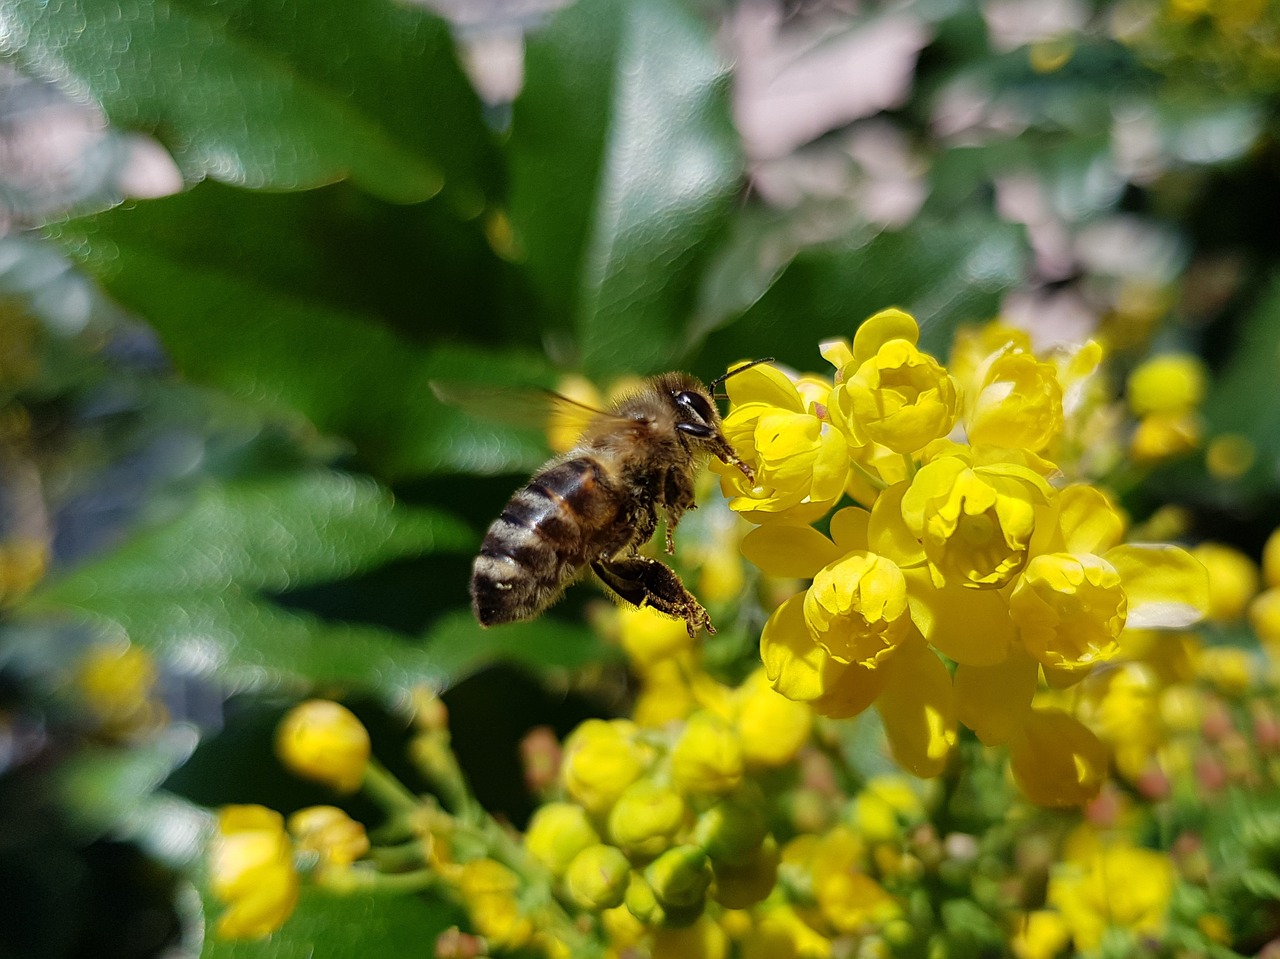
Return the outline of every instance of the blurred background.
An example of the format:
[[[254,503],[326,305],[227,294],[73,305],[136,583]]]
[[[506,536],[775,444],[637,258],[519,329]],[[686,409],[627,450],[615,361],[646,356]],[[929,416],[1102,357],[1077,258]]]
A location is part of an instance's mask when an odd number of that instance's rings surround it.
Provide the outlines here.
[[[621,712],[629,694],[617,651],[591,628],[601,594],[582,587],[537,622],[481,633],[466,606],[470,561],[485,527],[549,450],[543,434],[472,417],[435,399],[435,380],[493,390],[591,384],[603,394],[623,378],[682,368],[709,380],[740,359],[770,355],[797,371],[823,368],[816,346],[891,304],[917,315],[927,347],[943,358],[956,326],[1002,317],[1043,347],[1095,337],[1109,348],[1117,383],[1146,356],[1175,350],[1200,356],[1210,384],[1195,435],[1153,468],[1126,474],[1123,441],[1099,436],[1133,518],[1175,505],[1178,533],[1228,542],[1255,559],[1280,517],[1280,178],[1280,6],[1268,0],[912,0],[896,3],[675,0],[331,0],[0,0],[0,765],[0,956],[264,955],[259,946],[203,941],[199,897],[188,878],[209,807],[251,799],[285,810],[319,800],[322,790],[290,780],[271,759],[271,730],[286,707],[311,694],[341,695],[385,742],[405,736],[395,713],[419,685],[446,691],[458,755],[486,807],[521,825],[533,806],[522,780],[517,743],[540,724],[562,734],[586,716]],[[448,921],[426,905],[391,920],[376,939],[405,954]],[[692,556],[718,547],[731,520],[711,489],[685,532]],[[709,653],[727,663],[750,655],[766,611],[756,604],[724,629]]]

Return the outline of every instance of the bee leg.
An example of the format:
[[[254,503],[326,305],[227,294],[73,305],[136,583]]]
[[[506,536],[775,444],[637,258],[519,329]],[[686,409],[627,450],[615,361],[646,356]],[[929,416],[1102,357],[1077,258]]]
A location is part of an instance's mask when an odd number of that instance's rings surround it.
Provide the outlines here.
[[[666,552],[670,555],[674,554],[673,533],[685,512],[696,508],[692,478],[687,471],[672,469],[667,471],[663,483],[663,505],[666,515]]]
[[[647,606],[667,615],[684,619],[690,637],[695,636],[698,628],[705,628],[708,633],[715,633],[707,612],[683,584],[676,573],[664,564],[645,556],[609,561],[599,561],[592,564],[592,569],[604,584],[626,602],[639,607]]]

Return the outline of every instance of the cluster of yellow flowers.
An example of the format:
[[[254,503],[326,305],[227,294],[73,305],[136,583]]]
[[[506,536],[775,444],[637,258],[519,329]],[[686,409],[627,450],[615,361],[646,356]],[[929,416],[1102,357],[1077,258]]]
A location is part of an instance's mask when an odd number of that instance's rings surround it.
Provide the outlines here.
[[[726,380],[732,407],[723,422],[727,438],[755,471],[754,483],[726,468],[721,483],[731,508],[759,526],[743,540],[743,553],[766,573],[812,581],[773,612],[763,631],[760,655],[775,690],[833,719],[854,716],[873,704],[880,712],[896,761],[919,776],[935,776],[944,769],[962,723],[986,745],[1008,745],[1015,779],[1029,797],[1042,804],[1078,804],[1096,793],[1105,771],[1107,754],[1096,736],[1067,711],[1034,703],[1039,679],[1055,689],[1072,685],[1118,654],[1123,629],[1182,628],[1198,620],[1208,602],[1205,569],[1189,552],[1174,546],[1124,543],[1125,519],[1103,491],[1085,482],[1065,483],[1057,458],[1067,461],[1087,419],[1100,346],[1037,356],[1022,335],[997,325],[958,339],[950,371],[917,347],[919,328],[912,316],[892,308],[867,319],[853,339],[822,343],[819,351],[835,368],[834,377],[791,376],[769,365],[756,366]],[[834,509],[847,494],[860,505]],[[809,524],[826,519],[826,534]]]

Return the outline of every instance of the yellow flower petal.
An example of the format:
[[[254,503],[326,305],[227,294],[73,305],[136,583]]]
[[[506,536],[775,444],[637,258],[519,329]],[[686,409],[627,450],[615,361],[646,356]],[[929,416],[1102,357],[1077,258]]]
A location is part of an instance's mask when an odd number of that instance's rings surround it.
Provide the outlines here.
[[[928,641],[955,662],[976,666],[991,666],[1005,661],[1016,635],[1015,623],[1010,619],[1007,601],[1000,592],[993,590],[976,590],[958,586],[935,587],[927,571],[922,568],[904,570],[912,621]]]
[[[823,567],[839,559],[843,552],[831,541],[811,527],[775,524],[756,528],[746,535],[741,546],[742,553],[750,562],[769,575],[793,578],[811,578]]]
[[[1057,709],[1035,709],[1026,716],[1021,733],[1010,742],[1011,771],[1018,786],[1031,801],[1043,806],[1078,806],[1096,796],[1107,773],[1107,749],[1094,734],[1073,717]]]
[[[805,412],[806,407],[793,383],[783,372],[769,365],[757,365],[725,380],[725,388],[734,408],[751,403],[758,403],[800,413]]]
[[[831,518],[830,527],[831,538],[842,553],[858,550],[867,550],[869,537],[868,530],[870,515],[867,510],[857,507],[847,507],[836,512]]]
[[[819,342],[819,354],[838,371],[850,364],[855,362],[854,354],[847,339],[840,338]]]
[[[880,554],[891,558],[901,566],[915,566],[926,561],[923,545],[907,526],[902,513],[902,500],[910,486],[910,482],[904,481],[895,484],[880,492],[871,510],[867,532],[869,548]]]
[[[1202,564],[1184,549],[1170,545],[1126,544],[1107,551],[1104,557],[1119,572],[1128,603],[1127,626],[1131,628],[1183,628],[1199,621],[1209,606],[1209,587],[1207,574]]]
[[[888,681],[876,701],[894,758],[903,768],[920,777],[937,776],[942,772],[956,739],[955,703],[951,677],[946,667],[923,641],[902,643],[889,662]]]
[[[1023,651],[1015,649],[1003,663],[993,666],[976,666],[959,664],[953,678],[958,720],[974,732],[985,746],[996,746],[1009,742],[1021,727],[1029,710],[1036,690],[1038,677],[1037,662]]]
[[[1125,521],[1107,495],[1095,487],[1083,484],[1076,484],[1061,490],[1056,497],[1058,520],[1064,543],[1053,551],[1102,554],[1119,543],[1124,535]]]
[[[859,364],[874,356],[884,344],[895,339],[905,340],[913,345],[918,342],[919,330],[917,321],[909,314],[897,308],[888,308],[877,313],[865,320],[856,331],[853,343],[853,352],[855,360]]]

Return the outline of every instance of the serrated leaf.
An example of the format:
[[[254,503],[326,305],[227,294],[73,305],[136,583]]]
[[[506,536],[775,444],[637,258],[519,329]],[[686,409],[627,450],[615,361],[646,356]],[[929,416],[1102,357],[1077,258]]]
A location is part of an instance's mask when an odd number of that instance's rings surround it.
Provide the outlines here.
[[[303,189],[349,177],[374,193],[400,203],[424,200],[442,189],[446,173],[475,180],[487,161],[476,100],[456,67],[445,25],[416,7],[372,0],[336,5],[242,2],[234,6],[190,0],[133,0],[126,4],[93,0],[17,0],[6,5],[0,48],[29,72],[65,83],[74,94],[97,101],[114,124],[155,133],[173,153],[185,176],[272,190]]]
[[[332,894],[304,882],[296,909],[281,929],[268,938],[254,941],[229,941],[218,939],[209,923],[201,959],[313,959],[320,956],[331,959],[400,959],[407,956],[431,954],[436,937],[451,926],[466,922],[456,907],[429,895],[378,895],[370,893]],[[206,916],[216,916],[223,908],[203,890]]]
[[[741,181],[743,161],[729,118],[725,69],[715,56],[706,28],[675,0],[585,0],[567,10],[529,42],[526,86],[515,107],[511,145],[511,216],[531,276],[551,316],[571,318],[583,369],[596,376],[669,367],[682,349],[687,316],[694,310],[698,280],[711,243],[722,231]]]
[[[338,579],[394,558],[436,551],[469,550],[475,536],[462,523],[439,511],[402,509],[374,482],[336,473],[316,471],[207,489],[190,509],[168,525],[142,535],[113,553],[77,569],[34,594],[23,607],[30,615],[64,610],[98,623],[115,624],[134,641],[195,673],[208,673],[235,687],[285,683],[303,687],[334,683],[387,691],[441,678],[430,654],[414,639],[374,627],[332,622],[280,607],[255,593]]]

